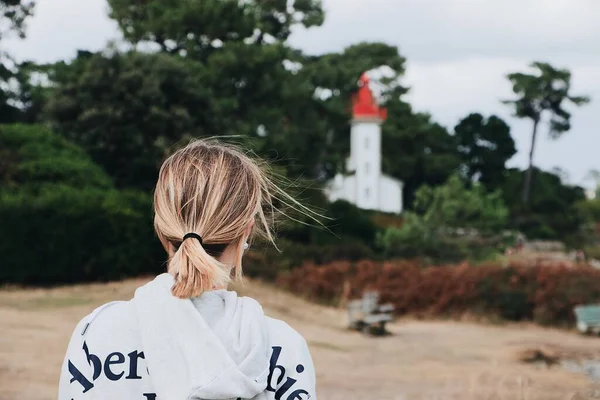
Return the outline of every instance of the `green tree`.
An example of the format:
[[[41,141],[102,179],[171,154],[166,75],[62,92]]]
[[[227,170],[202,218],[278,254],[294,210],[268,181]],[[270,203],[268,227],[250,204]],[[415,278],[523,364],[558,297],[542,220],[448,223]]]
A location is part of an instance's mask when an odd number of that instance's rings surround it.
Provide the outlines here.
[[[82,147],[111,175],[118,187],[135,187],[148,190],[153,186],[159,165],[169,148],[184,139],[216,132],[211,126],[213,110],[211,100],[213,93],[204,84],[206,79],[202,69],[183,60],[163,54],[123,53],[115,52],[111,55],[83,53],[69,65],[61,63],[53,68],[49,74],[55,86],[45,108],[46,116],[58,132]]]
[[[490,234],[506,226],[508,219],[508,210],[503,201],[501,191],[488,193],[482,185],[476,183],[469,188],[458,175],[454,173],[444,185],[436,187],[425,185],[417,191],[414,207],[416,212],[420,217],[423,226],[428,228],[432,232],[442,232],[446,229],[463,228],[472,228],[477,230],[482,234]]]
[[[328,125],[327,117],[321,110],[319,100],[315,98],[313,89],[303,74],[294,72],[286,67],[285,60],[295,56],[292,50],[280,43],[260,46],[249,46],[242,43],[227,43],[219,51],[212,54],[203,65],[209,77],[206,81],[214,94],[212,111],[215,122],[213,134],[242,135],[251,141],[250,145],[262,156],[277,165],[285,167],[287,174],[293,177],[304,175],[309,179],[313,179],[319,175],[319,164],[325,150]]]
[[[310,179],[318,174],[316,166],[322,153],[327,125],[310,86],[305,84],[304,77],[290,72],[281,61],[291,52],[283,45],[248,46],[241,43],[229,43],[203,63],[167,54],[117,53],[105,55],[83,52],[72,62],[39,67],[52,83],[49,89],[35,87],[30,91],[34,100],[30,112],[34,118],[40,102],[46,103],[43,117],[54,125],[57,130],[86,149],[114,178],[119,187],[132,186],[147,189],[152,184],[158,166],[172,145],[197,136],[236,136],[233,140],[242,141],[295,177],[307,172]]]
[[[251,0],[247,1],[229,0],[190,0],[184,1],[166,0],[149,0],[141,2],[136,0],[108,0],[111,8],[110,16],[117,21],[126,39],[133,43],[148,41],[158,44],[163,51],[175,54],[185,55],[197,59],[205,59],[214,51],[231,42],[259,44],[265,44],[268,36],[279,41],[285,41],[291,33],[291,28],[298,24],[307,27],[322,25],[324,16],[320,0]]]
[[[417,191],[422,185],[436,186],[441,185],[456,171],[460,163],[454,139],[445,128],[433,121],[430,115],[422,113],[414,113],[409,104],[399,100],[387,102],[388,114],[388,119],[382,128],[382,159],[384,171],[404,182],[403,195],[403,203],[407,208],[411,208]]]
[[[53,84],[49,91],[38,88],[32,91],[34,99],[31,115],[39,102],[46,103],[44,117],[69,138],[83,147],[112,175],[119,187],[132,186],[147,189],[151,186],[159,164],[173,144],[200,136],[236,136],[236,141],[245,140],[258,151],[297,176],[313,167],[319,154],[318,147],[323,141],[324,124],[315,107],[316,101],[299,76],[291,74],[280,61],[290,51],[282,45],[257,46],[232,43],[215,53],[204,63],[165,54],[115,53],[107,55],[82,52],[71,64],[61,63],[41,67]],[[257,131],[258,126],[264,129],[261,137]],[[245,60],[244,65],[239,62],[240,56]]]
[[[493,114],[486,119],[481,114],[473,113],[462,119],[454,129],[454,134],[457,144],[457,149],[461,159],[461,171],[468,180],[477,180],[489,189],[495,189],[500,187],[505,177],[506,163],[516,152],[515,144],[510,134],[510,128],[503,120]]]
[[[568,102],[578,106],[588,103],[590,98],[583,96],[575,96],[571,94],[571,73],[566,69],[558,69],[547,63],[535,62],[530,66],[536,70],[532,73],[512,73],[507,76],[513,86],[513,92],[517,95],[517,99],[502,101],[513,108],[516,117],[530,119],[533,123],[533,127],[529,157],[529,164],[523,185],[522,198],[523,204],[527,204],[529,200],[533,169],[533,158],[539,125],[543,122],[544,117],[548,114],[549,130],[550,139],[556,139],[569,130],[571,114],[565,109],[564,104]]]

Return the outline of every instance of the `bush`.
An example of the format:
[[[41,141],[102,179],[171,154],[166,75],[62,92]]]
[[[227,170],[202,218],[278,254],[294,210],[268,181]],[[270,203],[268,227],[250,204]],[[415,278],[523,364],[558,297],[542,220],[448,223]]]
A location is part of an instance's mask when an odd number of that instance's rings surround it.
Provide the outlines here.
[[[29,125],[1,125],[0,130],[0,257],[2,264],[0,271],[0,283],[51,284],[98,280],[108,280],[160,271],[164,254],[152,230],[152,202],[148,194],[115,191],[108,175],[88,157],[83,150],[41,126]]]
[[[113,186],[110,178],[98,165],[94,164],[88,155],[80,148],[61,137],[54,134],[44,127],[36,125],[0,125],[0,190],[37,190],[46,185],[51,185],[59,183],[78,188],[88,188],[109,189]]]
[[[417,263],[404,261],[379,263],[370,261],[350,262],[345,261],[322,266],[308,264],[280,277],[279,282],[285,287],[297,293],[322,302],[331,303],[337,300],[342,294],[344,282],[349,281],[353,297],[358,297],[367,289],[379,290],[383,302],[393,302],[398,314],[437,315],[455,315],[465,313],[473,313],[497,316],[514,321],[534,321],[542,324],[563,325],[573,323],[573,306],[600,302],[600,271],[589,267],[569,268],[561,263],[547,264],[538,263],[530,264],[513,263],[505,267],[493,264],[478,266],[466,265],[424,268]]]
[[[96,280],[111,280],[148,273],[160,272],[164,254],[161,247],[154,235],[152,227],[152,207],[150,197],[144,194],[92,189],[78,189],[62,185],[42,189],[37,195],[25,192],[13,193],[0,193],[0,256],[2,264],[0,271],[0,283],[49,284],[78,282]]]
[[[531,239],[560,240],[579,248],[580,239],[579,232],[586,221],[586,214],[594,211],[584,206],[583,208],[579,205],[586,200],[583,188],[564,184],[561,177],[554,173],[533,168],[532,177],[532,184],[529,201],[526,208],[522,205],[521,195],[526,172],[513,168],[506,171],[502,191],[505,204],[510,208],[511,228],[521,232]]]
[[[458,262],[467,258],[478,260],[489,258],[497,252],[497,234],[507,223],[508,211],[502,201],[500,192],[488,193],[477,183],[468,188],[458,175],[452,175],[445,184],[437,187],[422,186],[416,193],[414,204],[416,211],[404,213],[401,227],[389,227],[377,235],[377,244],[388,258],[400,257],[405,258],[423,258],[439,263],[449,263]]]
[[[399,229],[391,227],[378,234],[377,243],[383,250],[383,255],[388,259],[398,258],[403,259],[420,259],[427,263],[432,264],[456,263],[466,260],[478,262],[495,258],[505,246],[504,243],[499,243],[500,239],[473,237],[427,236],[416,230]]]

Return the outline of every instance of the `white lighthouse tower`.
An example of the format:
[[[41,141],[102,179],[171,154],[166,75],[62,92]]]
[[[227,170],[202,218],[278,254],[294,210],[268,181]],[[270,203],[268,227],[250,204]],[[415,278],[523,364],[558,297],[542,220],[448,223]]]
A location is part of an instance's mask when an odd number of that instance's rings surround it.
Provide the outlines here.
[[[402,182],[381,173],[381,125],[387,117],[387,111],[377,105],[369,85],[369,80],[365,73],[360,79],[358,91],[352,100],[352,122],[350,139],[351,149],[350,156],[347,161],[346,175],[339,174],[326,185],[326,194],[330,201],[345,200],[350,202],[361,208],[391,213],[400,213],[402,209]]]

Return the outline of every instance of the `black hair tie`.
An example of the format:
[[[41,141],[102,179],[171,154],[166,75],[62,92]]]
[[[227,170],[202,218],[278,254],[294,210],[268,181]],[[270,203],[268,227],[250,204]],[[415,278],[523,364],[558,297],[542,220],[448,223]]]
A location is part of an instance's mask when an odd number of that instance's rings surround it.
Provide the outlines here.
[[[184,241],[189,238],[193,238],[198,240],[199,241],[201,246],[203,245],[203,241],[201,236],[199,234],[192,232],[190,233],[188,233],[183,236],[183,240],[181,241]]]

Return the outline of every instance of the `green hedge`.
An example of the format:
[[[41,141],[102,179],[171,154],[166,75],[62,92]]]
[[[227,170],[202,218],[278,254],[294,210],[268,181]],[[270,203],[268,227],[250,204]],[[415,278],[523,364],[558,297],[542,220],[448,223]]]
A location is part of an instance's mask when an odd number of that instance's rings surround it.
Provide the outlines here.
[[[44,188],[37,196],[26,192],[0,194],[0,257],[2,264],[0,271],[0,283],[49,284],[118,279],[125,277],[161,271],[164,253],[153,233],[151,199],[145,194],[89,189],[83,190],[61,185]]]
[[[98,280],[109,280],[161,271],[164,253],[153,232],[152,223],[152,204],[150,194],[116,191],[110,178],[82,149],[40,125],[16,125],[0,125],[0,258],[2,262],[0,269],[0,283],[51,284]]]

